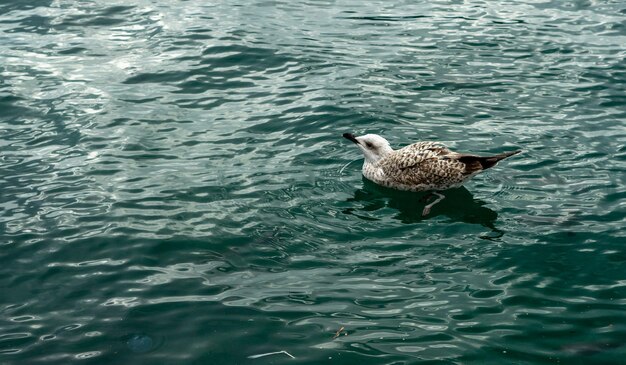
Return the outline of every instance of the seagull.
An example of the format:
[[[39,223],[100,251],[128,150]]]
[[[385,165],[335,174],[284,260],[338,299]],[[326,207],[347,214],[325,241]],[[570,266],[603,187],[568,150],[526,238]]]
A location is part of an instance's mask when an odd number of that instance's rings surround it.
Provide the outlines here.
[[[394,189],[414,192],[425,191],[431,192],[439,198],[426,206],[421,214],[425,216],[429,214],[432,207],[444,199],[444,195],[437,193],[439,191],[459,187],[467,181],[484,170],[494,166],[502,159],[518,154],[522,150],[517,150],[489,156],[481,156],[470,154],[453,152],[441,143],[427,141],[417,142],[397,150],[392,149],[388,141],[384,138],[375,134],[368,134],[357,137],[350,133],[344,133],[343,137],[355,143],[365,155],[362,170],[364,177],[379,185]]]

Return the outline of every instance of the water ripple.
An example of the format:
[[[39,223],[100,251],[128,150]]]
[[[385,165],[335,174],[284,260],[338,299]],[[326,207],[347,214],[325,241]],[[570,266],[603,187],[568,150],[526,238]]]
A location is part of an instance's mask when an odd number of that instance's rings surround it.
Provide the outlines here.
[[[624,5],[614,1],[472,1],[396,2],[260,1],[243,6],[222,1],[150,2],[39,0],[0,3],[0,148],[0,283],[7,293],[0,302],[0,362],[10,364],[69,363],[91,361],[106,363],[242,363],[282,361],[396,364],[420,361],[443,363],[620,363],[624,348],[624,194],[625,142],[623,85],[626,81]],[[475,179],[464,188],[446,191],[446,199],[423,218],[424,195],[384,190],[360,178],[357,151],[340,139],[345,131],[384,134],[397,148],[416,140],[437,140],[463,151],[489,154],[520,147],[524,153]]]

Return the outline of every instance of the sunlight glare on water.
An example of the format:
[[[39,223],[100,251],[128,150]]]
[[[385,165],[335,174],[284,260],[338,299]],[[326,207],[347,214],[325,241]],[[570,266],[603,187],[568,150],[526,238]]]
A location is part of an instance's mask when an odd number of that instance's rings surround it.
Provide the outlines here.
[[[6,0],[0,4],[0,296],[0,364],[321,364],[619,364],[626,353],[625,177],[626,159],[626,3],[619,1],[259,1],[140,1]],[[384,190],[361,178],[361,153],[340,136],[345,132],[382,134],[396,149],[418,140],[440,141],[459,151],[486,154],[523,150],[460,188],[444,192],[447,197],[423,218],[424,194]]]

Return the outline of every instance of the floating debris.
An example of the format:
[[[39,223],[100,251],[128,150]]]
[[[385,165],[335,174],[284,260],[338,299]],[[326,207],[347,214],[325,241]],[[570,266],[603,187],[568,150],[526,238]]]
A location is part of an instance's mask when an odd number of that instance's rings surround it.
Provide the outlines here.
[[[335,334],[333,338],[334,339],[335,339],[341,335],[339,334],[341,334],[343,330],[344,332],[345,327],[342,326]],[[343,334],[346,335],[347,335],[347,331],[346,333]]]
[[[253,359],[259,358],[267,356],[280,354],[284,354],[288,356],[293,359],[295,359],[296,358],[287,352],[288,351],[283,350],[281,351],[273,352],[260,354],[248,356],[248,358]]]

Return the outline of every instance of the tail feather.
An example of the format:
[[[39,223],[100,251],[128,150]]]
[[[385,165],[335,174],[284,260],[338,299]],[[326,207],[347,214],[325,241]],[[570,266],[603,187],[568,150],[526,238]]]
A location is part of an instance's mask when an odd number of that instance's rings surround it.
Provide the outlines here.
[[[466,165],[466,173],[471,174],[478,171],[487,169],[494,166],[500,161],[508,157],[518,154],[522,152],[520,149],[515,151],[507,152],[495,155],[489,156],[463,155],[457,159]]]

